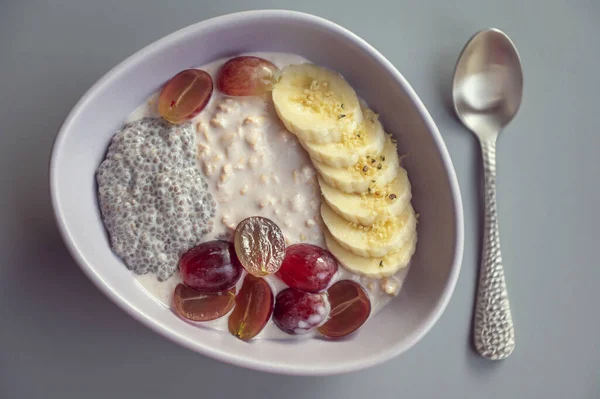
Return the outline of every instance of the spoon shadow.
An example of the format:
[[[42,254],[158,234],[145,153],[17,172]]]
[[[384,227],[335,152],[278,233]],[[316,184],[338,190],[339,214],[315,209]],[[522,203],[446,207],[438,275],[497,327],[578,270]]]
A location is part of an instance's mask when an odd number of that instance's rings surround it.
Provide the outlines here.
[[[454,107],[452,93],[452,87],[454,71],[457,58],[457,53],[453,47],[449,49],[445,49],[437,55],[435,65],[434,75],[435,89],[438,95],[441,99],[446,116],[458,123],[461,124],[455,112]]]
[[[476,253],[475,260],[476,260],[473,287],[475,287],[471,311],[472,316],[470,325],[469,346],[474,354],[480,357],[474,346],[473,335],[475,320],[475,314],[477,289],[480,275],[480,266],[483,259],[482,249],[484,244],[483,241],[483,221],[485,216],[484,199],[484,185],[483,162],[479,145],[478,140],[475,140],[475,147],[473,150],[473,167],[471,168],[472,174],[471,178],[474,183],[474,190],[472,194],[472,202],[475,212],[475,222],[472,227],[474,232],[473,236],[475,237],[478,244],[475,248]]]

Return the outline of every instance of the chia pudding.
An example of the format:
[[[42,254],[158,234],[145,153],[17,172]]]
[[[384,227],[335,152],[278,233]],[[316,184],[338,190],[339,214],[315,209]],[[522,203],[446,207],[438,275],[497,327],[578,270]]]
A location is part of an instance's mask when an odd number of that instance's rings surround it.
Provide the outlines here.
[[[178,260],[185,251],[202,241],[203,237],[213,230],[213,220],[216,210],[216,204],[205,180],[196,166],[195,133],[191,124],[173,125],[160,118],[144,118],[128,124],[113,137],[106,158],[99,167],[97,174],[99,201],[104,224],[109,234],[113,251],[122,258],[128,268],[139,275],[153,272],[161,282],[167,279],[177,270]]]

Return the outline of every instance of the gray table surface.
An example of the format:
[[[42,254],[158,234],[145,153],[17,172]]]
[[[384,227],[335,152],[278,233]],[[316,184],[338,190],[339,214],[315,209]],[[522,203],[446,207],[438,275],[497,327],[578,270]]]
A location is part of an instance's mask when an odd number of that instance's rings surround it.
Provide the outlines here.
[[[515,0],[397,1],[369,0],[243,1],[43,0],[0,0],[0,213],[0,398],[179,398],[425,398],[600,398],[600,314],[596,290],[600,280],[598,260],[600,187],[598,178],[600,61],[600,2],[596,0]],[[106,299],[82,274],[65,249],[54,222],[47,187],[47,163],[56,130],[74,103],[99,77],[130,54],[166,34],[197,21],[225,13],[256,8],[288,8],[313,13],[335,21],[361,35],[390,59],[412,84],[438,124],[454,162],[463,196],[466,228],[464,260],[456,290],[448,308],[432,331],[407,354],[369,370],[347,375],[315,378],[275,376],[223,364],[183,349],[142,326]],[[477,141],[458,124],[447,106],[451,74],[459,51],[473,32],[489,25],[505,30],[517,44],[523,60],[525,83],[524,101],[518,116],[501,137],[498,150],[498,197],[503,253],[516,330],[517,347],[510,359],[495,364],[477,357],[470,347],[470,325],[479,255],[478,169],[480,165]]]

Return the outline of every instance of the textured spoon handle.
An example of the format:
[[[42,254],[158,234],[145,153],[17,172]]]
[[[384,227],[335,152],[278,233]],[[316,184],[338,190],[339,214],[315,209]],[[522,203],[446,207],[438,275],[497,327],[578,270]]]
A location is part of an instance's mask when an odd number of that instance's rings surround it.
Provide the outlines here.
[[[491,359],[504,359],[514,351],[515,341],[513,323],[510,309],[505,280],[500,246],[496,200],[496,137],[492,139],[482,139],[481,144],[483,157],[485,184],[485,210],[482,263],[480,273],[475,310],[474,327],[474,343],[477,351],[484,357]]]

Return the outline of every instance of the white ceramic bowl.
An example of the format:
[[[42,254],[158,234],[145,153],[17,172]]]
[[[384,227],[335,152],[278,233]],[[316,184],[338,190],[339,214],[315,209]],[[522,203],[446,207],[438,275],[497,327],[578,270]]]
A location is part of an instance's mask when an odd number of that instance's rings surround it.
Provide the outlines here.
[[[351,32],[327,20],[297,12],[269,10],[245,12],[218,17],[182,29],[144,48],[114,68],[97,82],[81,99],[67,117],[58,134],[51,159],[50,181],[52,200],[58,224],[68,248],[85,273],[101,291],[128,313],[152,329],[186,347],[219,360],[255,369],[289,374],[322,375],[353,371],[380,363],[405,351],[421,339],[437,321],[450,299],[459,273],[463,248],[463,222],[461,201],[455,172],[440,133],[417,95],[393,65],[371,46]],[[411,155],[404,161],[413,185],[413,205],[420,214],[418,250],[404,288],[385,310],[366,323],[356,334],[337,342],[313,339],[298,342],[262,340],[245,343],[225,333],[196,327],[182,321],[169,310],[159,305],[136,284],[133,276],[111,251],[100,216],[96,194],[95,171],[105,154],[110,138],[121,127],[126,116],[172,76],[183,69],[204,64],[212,60],[249,51],[279,51],[295,53],[342,73],[374,110],[379,113],[386,130],[395,134],[400,150]]]

